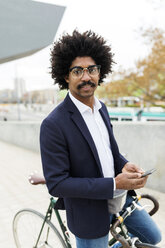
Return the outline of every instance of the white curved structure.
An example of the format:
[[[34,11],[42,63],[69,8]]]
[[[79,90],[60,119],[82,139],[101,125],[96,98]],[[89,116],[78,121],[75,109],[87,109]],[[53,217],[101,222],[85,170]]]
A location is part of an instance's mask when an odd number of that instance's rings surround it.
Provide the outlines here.
[[[36,2],[29,0],[0,0],[0,64],[30,55],[44,48],[52,43],[65,10],[65,7],[51,4]]]

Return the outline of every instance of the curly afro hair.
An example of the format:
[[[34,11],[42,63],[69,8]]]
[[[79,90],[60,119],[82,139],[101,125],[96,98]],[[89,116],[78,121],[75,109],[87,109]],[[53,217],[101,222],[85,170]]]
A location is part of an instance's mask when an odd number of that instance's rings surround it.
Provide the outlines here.
[[[51,51],[51,60],[50,58],[51,66],[51,73],[53,80],[54,78],[54,83],[59,85],[60,89],[68,89],[68,84],[65,80],[65,78],[69,73],[69,69],[71,65],[73,60],[77,57],[81,57],[88,56],[94,60],[96,64],[101,65],[99,84],[102,83],[107,74],[112,72],[113,57],[110,46],[106,45],[106,41],[100,36],[91,31],[87,31],[81,34],[75,29],[71,35],[67,34],[62,36],[59,41],[55,42]]]

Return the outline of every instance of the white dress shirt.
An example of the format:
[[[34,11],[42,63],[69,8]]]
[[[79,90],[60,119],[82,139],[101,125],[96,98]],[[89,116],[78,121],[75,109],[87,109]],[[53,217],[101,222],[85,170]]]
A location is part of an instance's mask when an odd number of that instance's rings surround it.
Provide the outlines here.
[[[102,107],[100,102],[99,101],[95,96],[93,110],[88,106],[84,104],[78,100],[69,92],[69,96],[80,112],[87,126],[95,144],[97,150],[101,165],[104,177],[109,177],[114,178],[115,173],[114,170],[114,161],[111,149],[110,141],[108,131],[99,111],[100,108]],[[115,183],[115,179],[114,181],[114,191],[116,187]]]

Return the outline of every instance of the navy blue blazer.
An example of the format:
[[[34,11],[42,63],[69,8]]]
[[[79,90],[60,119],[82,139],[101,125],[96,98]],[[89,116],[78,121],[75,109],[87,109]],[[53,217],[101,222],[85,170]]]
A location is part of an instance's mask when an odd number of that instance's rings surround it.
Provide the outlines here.
[[[104,236],[109,232],[110,220],[107,203],[107,199],[113,198],[113,178],[104,178],[98,154],[93,140],[87,126],[82,117],[79,111],[68,95],[67,95],[63,102],[55,108],[41,124],[40,137],[41,156],[42,160],[44,174],[49,192],[52,196],[61,198],[57,202],[57,208],[65,207],[67,216],[67,223],[69,228],[72,233],[81,238],[98,238]],[[115,174],[119,174],[127,161],[119,152],[119,150],[113,134],[112,127],[107,109],[102,102],[102,107],[99,111],[103,119],[108,130],[112,152],[114,158]]]

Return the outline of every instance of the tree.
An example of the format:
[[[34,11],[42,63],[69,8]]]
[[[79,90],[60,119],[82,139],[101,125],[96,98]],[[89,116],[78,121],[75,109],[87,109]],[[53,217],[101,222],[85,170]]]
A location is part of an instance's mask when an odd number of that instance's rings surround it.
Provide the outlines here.
[[[128,78],[133,84],[134,85],[133,90],[133,94],[135,94],[137,90],[140,91],[140,95],[144,100],[146,102],[154,103],[159,100],[164,102],[165,98],[165,45],[164,34],[162,30],[156,28],[155,30],[151,29],[144,32],[143,36],[148,38],[148,41],[152,43],[152,46],[151,51],[147,57],[137,62],[136,67],[138,72],[129,74]]]
[[[156,28],[154,29],[150,29],[143,32],[143,37],[147,38],[147,40],[151,45],[151,50],[149,54],[144,58],[140,60],[136,63],[136,72],[130,71],[124,71],[118,72],[118,80],[114,80],[110,83],[105,84],[104,89],[98,91],[99,96],[104,94],[110,98],[117,98],[123,96],[136,96],[142,99],[146,102],[154,104],[158,101],[165,101],[165,45],[164,32],[161,30]]]

